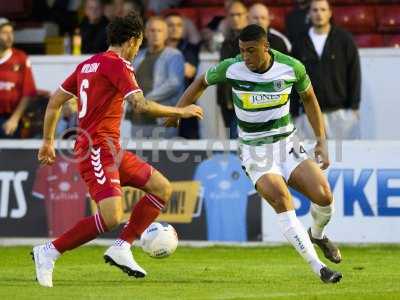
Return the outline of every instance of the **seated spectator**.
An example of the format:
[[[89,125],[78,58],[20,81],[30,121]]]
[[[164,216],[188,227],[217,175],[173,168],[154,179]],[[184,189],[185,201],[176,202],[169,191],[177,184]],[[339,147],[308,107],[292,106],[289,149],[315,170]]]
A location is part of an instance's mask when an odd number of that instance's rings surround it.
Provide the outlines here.
[[[292,43],[298,38],[298,36],[307,31],[310,26],[309,16],[309,12],[310,0],[294,0],[297,4],[293,11],[288,14],[286,18],[286,29],[287,35],[289,39]]]
[[[249,22],[252,24],[256,24],[264,28],[267,33],[267,39],[270,45],[270,47],[283,53],[288,54],[291,52],[291,44],[287,38],[283,34],[276,30],[270,27],[270,17],[268,7],[261,3],[256,3],[250,7],[249,12]]]
[[[196,75],[199,62],[199,49],[197,45],[191,44],[188,40],[184,38],[185,34],[184,19],[178,14],[173,13],[166,16],[166,20],[168,27],[168,36],[167,45],[172,48],[176,48],[181,51],[184,57],[185,61],[184,69],[185,81],[185,87],[188,87],[191,83]],[[179,135],[185,138],[195,139],[199,139],[199,127],[197,118],[190,119],[181,120],[179,131]]]
[[[311,0],[310,17],[312,25],[308,32],[300,36],[293,46],[293,55],[304,63],[312,83],[324,117],[327,137],[331,139],[356,139],[360,137],[359,120],[359,108],[361,96],[361,78],[360,61],[358,51],[350,33],[343,29],[331,24],[332,11],[328,0]],[[300,116],[296,119],[296,126],[301,137],[309,139],[314,137],[313,132],[299,102],[294,97],[291,105],[295,116],[300,112]]]
[[[36,95],[36,89],[29,60],[24,52],[13,48],[14,38],[13,26],[6,18],[0,18],[0,138],[15,138],[19,137],[20,123],[22,117],[31,98]]]
[[[108,24],[108,19],[104,15],[104,8],[101,0],[85,0],[85,16],[80,26],[80,31],[82,39],[81,53],[84,54],[97,53],[101,52],[106,51],[108,47],[107,42],[106,28]]]
[[[141,50],[138,54],[133,63],[138,83],[142,89],[145,96],[147,98],[165,105],[175,106],[184,90],[184,58],[180,51],[166,46],[168,35],[168,30],[167,25],[164,19],[160,17],[151,17],[146,24],[145,35],[147,42],[147,47]],[[133,137],[152,137],[156,138],[163,137],[168,138],[177,136],[177,132],[176,128],[168,128],[166,131],[162,126],[162,120],[157,121],[153,118],[147,118],[139,114],[133,114]],[[159,132],[154,130],[159,128]]]

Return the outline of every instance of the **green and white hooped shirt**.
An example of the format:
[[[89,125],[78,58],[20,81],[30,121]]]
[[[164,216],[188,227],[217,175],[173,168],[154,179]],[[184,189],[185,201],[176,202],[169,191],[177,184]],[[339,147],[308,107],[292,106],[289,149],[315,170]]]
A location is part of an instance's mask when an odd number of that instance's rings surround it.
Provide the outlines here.
[[[270,52],[273,61],[272,65],[267,72],[261,74],[250,71],[246,66],[241,56],[224,60],[217,65],[209,69],[205,75],[205,79],[208,85],[212,85],[220,83],[229,83],[232,87],[233,101],[238,124],[239,134],[239,138],[242,143],[250,145],[260,145],[268,143],[273,143],[290,135],[295,129],[289,110],[290,106],[290,96],[293,85],[299,93],[306,91],[311,86],[311,82],[303,64],[299,61],[291,57],[271,49]]]

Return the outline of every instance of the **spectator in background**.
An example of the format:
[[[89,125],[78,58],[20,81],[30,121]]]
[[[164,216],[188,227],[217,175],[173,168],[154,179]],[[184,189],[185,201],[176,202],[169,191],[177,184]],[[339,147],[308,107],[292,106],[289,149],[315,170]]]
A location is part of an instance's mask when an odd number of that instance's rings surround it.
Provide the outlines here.
[[[144,0],[145,5],[147,9],[148,10],[157,14],[160,14],[163,10],[174,7],[178,7],[182,1],[183,0]]]
[[[125,0],[124,2],[123,0],[122,11],[122,16],[126,16],[129,12],[133,10],[137,12],[141,15],[144,20],[145,18],[145,8],[143,4],[140,0]]]
[[[167,46],[180,50],[184,57],[185,61],[184,69],[185,81],[185,88],[191,84],[196,75],[199,62],[199,49],[198,45],[191,44],[185,37],[185,31],[184,20],[182,16],[176,13],[172,13],[166,16],[166,20],[168,27],[168,35]],[[199,124],[197,118],[192,118],[190,119],[182,119],[179,128],[179,136],[190,139],[199,139]]]
[[[248,25],[248,13],[247,8],[242,1],[234,0],[236,1],[230,1],[230,3],[227,7],[227,14],[226,21],[228,26],[226,38],[222,44],[220,52],[220,60],[222,60],[236,56],[240,53],[239,44],[239,39],[238,37],[241,30]],[[220,106],[225,125],[230,131],[229,137],[233,139],[237,138],[237,127],[232,98],[231,86],[228,84],[219,84],[217,87],[217,101]]]
[[[103,8],[103,13],[109,22],[110,21],[115,17],[117,13],[117,9],[116,4],[114,0],[102,0]]]
[[[78,10],[81,4],[81,0],[54,0],[51,7],[52,13],[52,19],[59,27],[61,37],[66,33],[71,34],[76,29],[79,24],[78,17]],[[43,10],[41,13],[43,14]],[[52,1],[47,1],[50,2]]]
[[[184,20],[184,25],[185,39],[187,39],[190,43],[198,45],[201,41],[201,35],[199,31],[196,26],[192,20],[186,17],[182,16],[183,22]]]
[[[287,15],[286,20],[286,29],[289,40],[293,43],[293,41],[297,40],[299,35],[300,35],[307,31],[310,26],[309,17],[309,10],[310,0],[294,0],[297,4],[293,11]]]
[[[201,29],[201,33],[200,52],[209,52],[213,53],[219,51],[224,39],[223,34],[219,32],[217,32],[219,23],[225,18],[221,16],[215,16],[207,25],[207,26]]]
[[[184,90],[184,63],[184,58],[180,51],[166,46],[168,35],[168,30],[167,25],[164,19],[160,17],[151,17],[146,24],[145,35],[147,42],[147,48],[140,50],[137,56],[133,63],[138,83],[142,89],[145,97],[165,105],[175,106],[177,102]],[[169,138],[177,136],[177,132],[176,128],[168,128],[166,132],[155,119],[146,117],[133,112],[133,128],[132,132],[134,137],[159,137]],[[160,132],[153,131],[160,127]]]
[[[81,53],[85,54],[96,53],[106,51],[108,47],[107,42],[106,28],[108,24],[108,19],[104,15],[104,8],[101,0],[85,0],[85,16],[80,26],[80,32],[82,39]]]
[[[311,79],[317,98],[325,119],[327,133],[327,137],[333,139],[352,139],[359,138],[359,113],[361,82],[361,76],[360,63],[358,51],[350,33],[343,29],[331,24],[332,11],[328,0],[311,0],[310,17],[312,26],[307,33],[299,37],[293,46],[293,55],[303,62]],[[304,114],[300,114],[296,121],[299,132],[305,138],[313,138],[311,128]],[[294,98],[293,109],[295,114],[302,111],[300,105]]]
[[[252,24],[256,24],[264,28],[267,33],[267,39],[270,45],[270,47],[281,52],[288,55],[291,51],[291,44],[287,38],[283,34],[276,30],[270,27],[270,19],[268,7],[261,3],[256,3],[251,6],[249,10],[249,22]]]
[[[60,118],[56,129],[56,136],[59,138],[67,138],[72,135],[76,134],[77,119],[77,115],[78,107],[77,100],[76,98],[72,98],[72,99],[68,101],[63,105]]]
[[[14,42],[14,36],[13,27],[9,20],[4,18],[0,18],[0,138],[15,138],[19,137],[20,121],[25,111],[30,99],[36,95],[36,90],[31,68],[30,63],[25,53],[12,47]]]

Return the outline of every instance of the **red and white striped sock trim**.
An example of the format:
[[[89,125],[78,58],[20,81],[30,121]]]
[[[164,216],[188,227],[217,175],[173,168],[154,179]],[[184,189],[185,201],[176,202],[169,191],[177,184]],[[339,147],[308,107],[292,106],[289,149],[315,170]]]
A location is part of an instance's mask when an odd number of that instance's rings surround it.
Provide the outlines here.
[[[102,222],[100,215],[97,212],[94,217],[95,217],[95,223],[98,233],[100,234],[105,232]]]
[[[154,196],[155,195],[147,194],[146,197],[154,206],[161,210],[164,209],[164,203],[160,202],[161,201]]]

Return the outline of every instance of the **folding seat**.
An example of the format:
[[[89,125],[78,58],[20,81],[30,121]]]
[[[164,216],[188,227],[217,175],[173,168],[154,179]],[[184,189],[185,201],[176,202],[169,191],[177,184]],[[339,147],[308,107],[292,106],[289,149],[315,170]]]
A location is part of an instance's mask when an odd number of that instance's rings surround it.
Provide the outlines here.
[[[224,6],[224,0],[184,0],[181,6],[184,7],[191,7],[208,6]]]
[[[196,12],[199,16],[199,22],[200,28],[204,28],[213,18],[219,16],[224,17],[226,14],[224,7],[208,7],[206,8],[202,8],[196,9]]]
[[[387,47],[391,47],[400,48],[400,35],[391,35],[386,37],[385,46]]]
[[[361,4],[365,3],[365,1],[359,0],[330,0],[330,3],[333,5],[350,5]]]
[[[32,4],[33,6],[32,0],[14,0],[10,1],[0,1],[0,16],[15,20],[16,19],[22,19],[27,17],[30,16],[32,9]]]
[[[378,24],[378,30],[385,33],[389,32],[394,33],[400,33],[400,5],[389,5],[385,6],[380,6],[377,8]]]
[[[271,24],[270,26],[279,31],[284,32],[285,30],[285,22],[286,16],[289,12],[289,8],[285,7],[278,7],[274,6],[276,7],[269,7],[269,12],[271,20]]]
[[[354,39],[358,47],[361,48],[381,47],[384,47],[384,39],[382,35],[378,34],[360,34],[354,36]]]
[[[334,7],[333,12],[334,21],[337,25],[345,28],[353,33],[370,33],[376,31],[376,14],[374,6],[341,6],[339,7]]]
[[[268,6],[282,6],[293,5],[294,1],[292,0],[248,0],[247,3],[248,4],[250,5],[254,3],[263,3]]]

